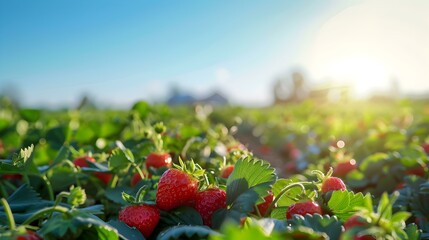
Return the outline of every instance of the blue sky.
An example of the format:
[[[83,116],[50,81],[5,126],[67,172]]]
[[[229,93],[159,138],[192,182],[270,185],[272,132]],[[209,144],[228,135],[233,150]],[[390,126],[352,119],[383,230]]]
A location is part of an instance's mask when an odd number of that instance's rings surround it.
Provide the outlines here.
[[[171,84],[197,95],[207,94],[214,89],[222,91],[235,103],[251,104],[255,103],[264,104],[271,102],[270,89],[273,81],[278,75],[300,66],[305,60],[305,53],[322,26],[330,19],[346,9],[362,2],[357,0],[337,1],[288,1],[284,0],[258,1],[239,0],[235,1],[98,1],[0,1],[0,88],[7,89],[12,85],[19,91],[22,104],[29,106],[75,104],[84,93],[91,95],[96,101],[119,106],[126,106],[139,99],[154,101],[162,100],[169,93]]]

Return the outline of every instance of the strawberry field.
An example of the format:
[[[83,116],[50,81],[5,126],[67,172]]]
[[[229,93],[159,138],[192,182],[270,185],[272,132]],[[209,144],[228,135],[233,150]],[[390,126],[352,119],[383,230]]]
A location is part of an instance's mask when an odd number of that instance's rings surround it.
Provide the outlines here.
[[[4,98],[0,103],[0,235],[2,239],[271,239],[429,239],[429,158],[429,104],[423,101],[409,100],[376,103],[360,102],[320,104],[311,101],[295,105],[282,105],[264,108],[192,106],[171,107],[138,102],[126,110],[68,109],[54,111],[19,108]]]

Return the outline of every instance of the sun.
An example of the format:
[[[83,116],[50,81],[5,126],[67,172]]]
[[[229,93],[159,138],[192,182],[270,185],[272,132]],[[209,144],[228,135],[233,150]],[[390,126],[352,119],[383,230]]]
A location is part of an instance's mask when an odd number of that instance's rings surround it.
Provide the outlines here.
[[[427,79],[429,75],[429,22],[429,1],[393,1],[378,0],[376,1],[366,1],[343,10],[323,23],[309,45],[302,62],[312,77],[321,83],[327,80],[337,83],[344,83],[353,86],[352,94],[357,97],[368,97],[375,93],[380,93],[388,94],[395,82],[402,92],[420,92],[429,90]]]
[[[338,60],[326,63],[324,67],[328,76],[337,81],[351,85],[358,97],[362,96],[366,96],[369,94],[368,90],[375,90],[378,88],[382,88],[389,80],[389,74],[382,62],[371,56],[352,56],[348,57],[340,58]]]

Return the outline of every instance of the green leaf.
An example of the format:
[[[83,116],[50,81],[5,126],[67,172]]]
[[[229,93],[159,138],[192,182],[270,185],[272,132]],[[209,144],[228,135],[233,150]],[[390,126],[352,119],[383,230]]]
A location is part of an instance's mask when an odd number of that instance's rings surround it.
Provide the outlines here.
[[[380,214],[381,214],[381,218],[384,218],[390,220],[392,216],[392,206],[391,204],[387,193],[383,193],[380,199],[379,204],[377,209],[377,213]]]
[[[136,202],[136,198],[135,200],[134,196],[131,195],[124,192],[122,192],[122,197],[126,202],[131,204]]]
[[[271,215],[270,217],[274,219],[282,220],[286,220],[286,215],[288,208],[289,207],[277,207],[272,210]]]
[[[408,237],[408,239],[420,239],[421,232],[422,231],[418,229],[417,225],[413,223],[414,224],[409,224],[405,229],[405,231]]]
[[[128,194],[132,194],[134,190],[129,187],[125,186],[119,186],[114,188],[109,188],[105,190],[105,196],[110,200],[121,205],[126,205],[127,203],[122,197],[122,193],[124,192]]]
[[[180,224],[181,225],[203,225],[203,223],[202,219],[200,215],[194,208],[186,206],[183,206],[168,212],[161,212],[161,222],[167,226],[172,226]]]
[[[218,235],[220,234],[206,226],[192,226],[182,225],[180,226],[174,226],[167,229],[163,231],[158,235],[156,239],[159,240],[182,239],[204,239],[208,238],[209,235]]]
[[[132,228],[120,221],[115,220],[111,220],[107,223],[118,231],[118,235],[124,240],[143,240],[145,239],[141,232],[134,227]]]
[[[360,192],[356,194],[350,191],[344,190],[346,191],[334,191],[331,197],[328,202],[328,206],[340,220],[345,221],[351,216],[358,211],[357,207],[363,207],[365,204],[366,198],[370,198],[369,194],[365,196]]]
[[[242,228],[237,224],[233,222],[228,222],[222,227],[221,231],[222,235],[217,234],[213,234],[210,236],[210,240],[225,240],[248,239],[256,239],[260,240],[269,239],[273,239],[275,240],[280,238],[273,236],[267,236],[265,232],[263,230],[259,225],[255,224],[246,225],[246,227]]]
[[[134,163],[135,160],[133,155],[131,151],[128,149],[115,149],[114,151],[113,149],[112,155],[109,160],[109,168],[122,168],[127,166],[131,163]]]
[[[19,112],[19,113],[23,119],[29,122],[35,122],[39,119],[41,115],[41,111],[37,109],[30,109],[26,108],[28,109],[21,109]]]
[[[117,230],[106,223],[94,215],[77,209],[68,211],[67,216],[63,213],[54,215],[46,221],[38,232],[43,237],[46,239],[65,239],[65,235],[69,239],[101,239],[110,240],[119,239]]]
[[[143,101],[138,101],[140,102],[136,102],[132,107],[132,110],[136,111],[139,115],[141,119],[147,118],[146,117],[150,111],[150,106],[147,102]]]
[[[275,169],[271,167],[269,163],[265,161],[251,157],[250,155],[246,157],[238,160],[235,165],[234,169],[227,181],[227,185],[228,185],[235,180],[245,179],[249,187],[250,188],[256,186],[260,184],[268,183],[272,184],[276,180]]]
[[[70,150],[69,146],[63,145],[58,152],[54,160],[49,169],[65,160],[66,158],[67,160],[70,155]]]
[[[66,141],[70,130],[68,126],[60,126],[62,125],[55,127],[48,130],[46,134],[46,140],[52,148],[56,149],[57,150],[61,148],[64,144]]]
[[[29,147],[21,149],[19,154],[14,154],[13,158],[12,159],[13,165],[19,168],[23,168],[32,155],[34,149],[34,145],[33,144],[29,146]]]
[[[342,223],[338,220],[336,216],[331,217],[327,215],[323,216],[319,214],[310,215],[308,214],[304,216],[294,215],[293,218],[287,221],[291,226],[293,228],[302,226],[310,228],[317,232],[321,232],[326,233],[329,237],[329,239],[338,239],[342,231]]]
[[[233,171],[227,181],[227,203],[232,208],[241,212],[247,213],[253,211],[253,207],[258,199],[260,197],[265,196],[270,187],[276,180],[276,176],[274,173],[274,168],[270,167],[270,164],[262,160],[261,160],[248,156],[238,160]]]
[[[287,193],[283,194],[277,203],[277,206],[289,206],[295,203],[296,201],[292,198],[297,198],[302,192],[300,188],[298,187],[294,187],[287,191]],[[278,179],[273,185],[272,189],[274,196],[278,196],[279,193],[287,186],[295,182],[294,180],[290,179]]]
[[[26,219],[42,208],[52,206],[54,202],[41,199],[38,193],[29,186],[27,184],[23,184],[11,195],[6,199],[10,207],[14,217],[16,223],[19,224],[23,223]],[[2,206],[0,209],[0,222],[6,223],[6,216]]]
[[[408,212],[402,211],[394,213],[391,219],[389,220],[393,223],[396,222],[405,222],[412,214]]]

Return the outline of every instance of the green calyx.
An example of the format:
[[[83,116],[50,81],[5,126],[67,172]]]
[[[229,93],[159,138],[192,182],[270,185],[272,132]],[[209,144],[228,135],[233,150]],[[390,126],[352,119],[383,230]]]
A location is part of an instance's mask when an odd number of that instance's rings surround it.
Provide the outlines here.
[[[184,172],[195,178],[199,179],[199,180],[203,178],[205,174],[205,170],[198,164],[195,164],[193,160],[187,160],[185,164],[181,158],[179,158],[179,165],[175,164],[172,165],[175,167],[175,168]]]

